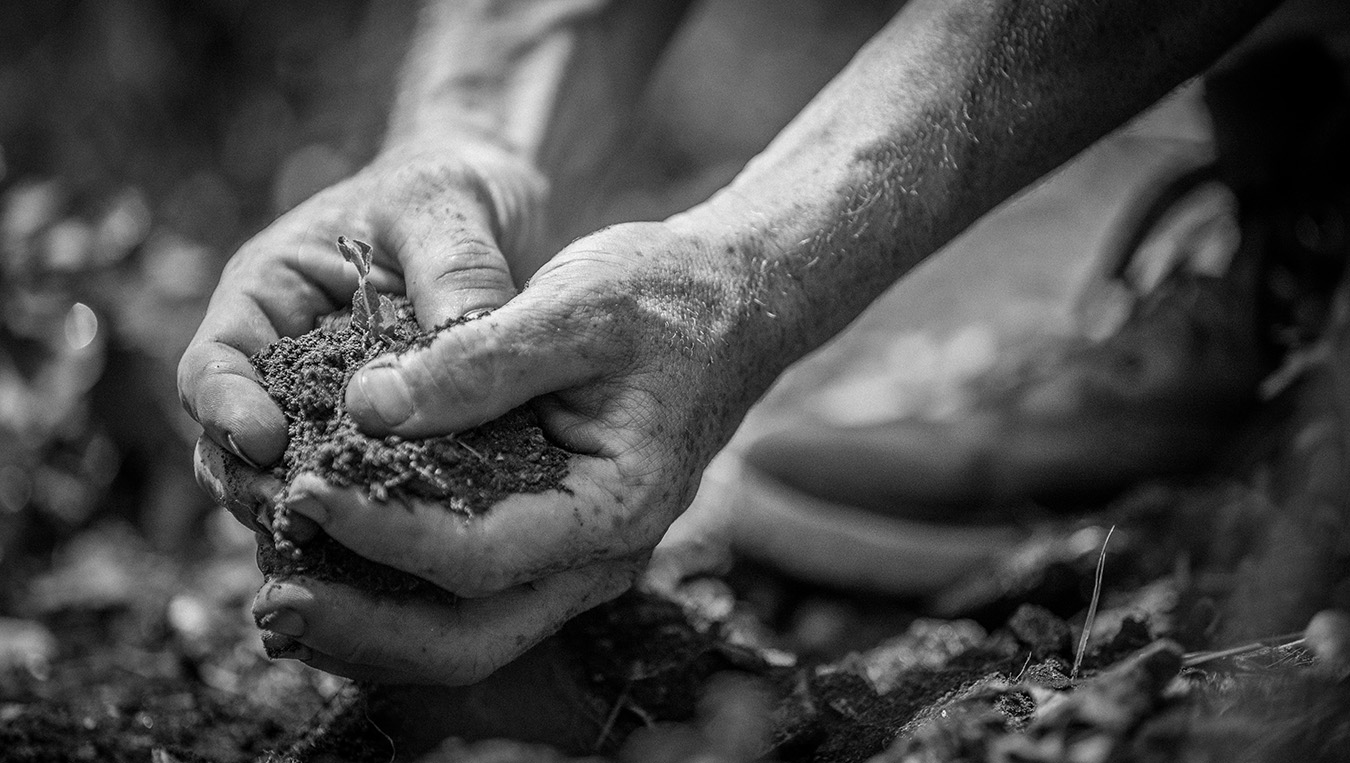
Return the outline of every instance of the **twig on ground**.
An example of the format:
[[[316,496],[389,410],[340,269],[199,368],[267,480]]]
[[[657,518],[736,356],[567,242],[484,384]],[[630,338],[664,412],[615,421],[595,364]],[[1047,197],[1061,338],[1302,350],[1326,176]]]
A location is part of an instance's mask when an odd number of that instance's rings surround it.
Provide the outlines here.
[[[1280,649],[1303,645],[1305,641],[1303,631],[1298,631],[1269,637],[1253,642],[1220,650],[1200,651],[1183,654],[1183,667],[1194,667],[1209,662],[1221,659],[1246,655],[1268,649]]]

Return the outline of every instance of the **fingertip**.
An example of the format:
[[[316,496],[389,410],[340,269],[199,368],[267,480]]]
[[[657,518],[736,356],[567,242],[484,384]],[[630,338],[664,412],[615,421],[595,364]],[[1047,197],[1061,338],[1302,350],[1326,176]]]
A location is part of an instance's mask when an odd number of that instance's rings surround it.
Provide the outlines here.
[[[302,473],[292,478],[284,506],[291,511],[321,526],[329,522],[331,514],[329,508],[335,506],[340,511],[346,508],[346,501],[352,497],[353,488],[337,488],[315,473]]]
[[[198,484],[214,503],[224,508],[243,525],[256,530],[266,526],[266,508],[276,503],[276,496],[281,488],[281,483],[268,473],[246,465],[208,437],[204,435],[198,439],[194,452],[194,472]]]
[[[221,373],[201,384],[194,408],[204,428],[214,441],[251,466],[259,468],[275,463],[284,453],[288,439],[286,418],[276,403],[256,381],[231,373]]]
[[[312,655],[312,650],[290,636],[264,629],[261,633],[261,639],[264,651],[270,659],[295,659],[301,661],[307,661]]]
[[[232,432],[224,431],[225,446],[238,458],[252,468],[260,471],[263,467],[248,456],[235,438]]]
[[[414,412],[414,400],[403,371],[394,365],[378,360],[355,373],[345,390],[345,401],[348,412],[362,431],[377,435],[390,433],[410,419]]]
[[[269,619],[284,609],[295,612],[303,621],[314,603],[315,597],[313,593],[301,578],[286,578],[278,580],[270,580],[261,587],[255,596],[252,606],[252,612],[255,622],[259,628],[265,628]]]

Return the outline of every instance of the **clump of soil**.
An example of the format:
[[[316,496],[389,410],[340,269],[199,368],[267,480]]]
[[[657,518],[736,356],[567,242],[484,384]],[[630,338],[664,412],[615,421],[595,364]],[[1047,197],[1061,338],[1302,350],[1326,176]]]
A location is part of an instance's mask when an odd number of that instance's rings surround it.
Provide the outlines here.
[[[331,316],[318,328],[297,338],[283,338],[251,357],[262,385],[281,407],[288,423],[289,444],[273,474],[288,484],[300,473],[315,473],[334,484],[364,490],[374,500],[390,503],[390,511],[406,510],[399,502],[426,501],[467,516],[481,513],[511,494],[563,490],[570,454],[548,441],[530,409],[518,408],[489,423],[458,434],[413,439],[397,436],[373,437],[362,433],[344,407],[345,387],[355,372],[378,356],[427,346],[436,334],[464,321],[455,321],[424,333],[407,298],[379,296],[378,309],[384,316],[372,319],[361,298],[371,292],[363,278],[354,300],[355,308]],[[301,544],[291,531],[293,524],[284,503],[272,515],[273,538],[260,540],[259,564],[267,575],[300,574],[347,583],[384,594],[432,595],[437,589],[418,578],[364,560],[324,535]]]

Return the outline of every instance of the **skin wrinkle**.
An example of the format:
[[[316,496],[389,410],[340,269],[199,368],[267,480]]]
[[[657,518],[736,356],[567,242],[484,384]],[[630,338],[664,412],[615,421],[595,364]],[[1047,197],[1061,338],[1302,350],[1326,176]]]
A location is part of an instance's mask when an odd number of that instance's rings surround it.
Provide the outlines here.
[[[240,293],[242,297],[250,302],[266,319],[270,336],[262,337],[268,341],[275,341],[277,332],[284,333],[289,336],[296,336],[313,328],[310,316],[321,311],[332,311],[334,298],[328,286],[311,275],[311,269],[298,264],[299,253],[293,257],[297,262],[285,262],[285,267],[265,282],[257,284],[260,288],[285,291],[293,295],[293,301],[284,302],[290,309],[279,315],[265,295],[247,286]],[[246,354],[256,351],[259,347],[244,347],[231,343],[232,347]],[[247,259],[240,262],[240,270],[247,267]],[[300,243],[296,248],[304,248],[306,244]]]
[[[730,331],[724,327],[734,319],[726,305],[744,304],[743,300],[724,296],[720,298],[711,295],[727,293],[713,278],[683,282],[659,274],[633,283],[636,306],[646,320],[656,324],[656,329],[643,335],[669,337],[670,342],[684,357],[705,359],[699,366],[713,378],[705,380],[688,379],[688,383],[673,386],[686,392],[681,398],[661,406],[665,410],[689,412],[681,418],[685,424],[676,429],[682,433],[676,451],[682,453],[683,468],[711,456],[708,422],[721,422],[727,430],[725,413],[732,405],[749,407],[748,395],[723,394],[729,372],[735,368],[725,354],[725,337]],[[680,285],[672,290],[671,281]],[[700,388],[711,383],[712,389]]]
[[[446,270],[434,276],[432,282],[438,286],[471,284],[477,288],[487,290],[495,288],[495,277],[502,271],[489,265],[469,265],[456,264],[454,270]],[[457,259],[485,259],[492,253],[485,248],[474,251],[463,251],[458,254]],[[475,239],[455,244],[462,247],[467,244],[473,246],[487,246]]]
[[[1034,179],[1019,157],[1044,154],[1062,161],[1112,125],[1146,105],[1218,53],[1220,44],[1170,64],[1164,77],[1125,102],[1104,108],[1091,119],[1059,117],[1069,112],[1057,92],[1065,81],[1099,86],[1113,76],[1119,62],[1137,58],[1138,40],[1146,37],[1129,8],[1063,3],[1051,9],[1040,3],[1001,5],[968,3],[948,20],[939,39],[926,39],[906,61],[908,76],[918,81],[906,97],[925,106],[913,120],[854,154],[851,183],[838,195],[827,225],[799,252],[767,252],[740,269],[732,256],[722,261],[722,272],[702,279],[696,273],[707,253],[686,259],[684,267],[657,268],[629,283],[649,312],[667,320],[660,327],[686,357],[729,358],[711,347],[736,340],[776,345],[785,361],[795,359],[850,319],[877,291],[972,223],[986,209]],[[741,412],[753,393],[731,390],[726,403],[711,402],[708,395],[693,395],[686,442],[692,445],[718,428],[703,423]],[[1103,52],[1084,48],[1096,39],[1081,26],[1104,13],[1108,23],[1126,30],[1126,40]],[[770,294],[773,303],[800,305],[773,326],[758,298]],[[803,262],[819,263],[837,276],[827,288],[804,277]],[[778,369],[740,369],[751,390],[765,388]],[[1071,126],[1064,131],[1037,129],[1037,121]],[[1027,132],[1044,137],[1029,145],[1021,135]],[[1079,74],[1086,60],[1097,66]],[[1010,152],[1009,141],[1024,142]]]
[[[1157,0],[1129,4],[1088,1],[913,0],[917,12],[877,37],[799,119],[712,204],[661,223],[621,226],[590,237],[596,249],[545,269],[548,292],[530,293],[533,314],[501,311],[501,330],[514,325],[558,352],[529,354],[483,378],[506,384],[527,365],[571,364],[590,347],[599,371],[579,382],[577,372],[557,383],[582,387],[555,391],[563,408],[585,413],[557,417],[614,452],[605,467],[619,472],[589,471],[588,476],[604,485],[583,508],[576,499],[538,505],[569,512],[558,520],[591,530],[580,537],[556,559],[528,559],[550,572],[611,555],[675,514],[691,499],[697,475],[752,402],[785,366],[838,330],[887,286],[996,203],[1081,147],[1208,60],[1186,36],[1199,38],[1215,52],[1266,0],[1201,0],[1179,9]],[[598,596],[621,573],[608,566],[583,577],[593,590],[581,590],[575,577],[538,580],[538,589],[564,601],[525,600],[538,611],[525,618],[511,611],[520,590],[505,593],[511,603],[473,610],[491,620],[510,613],[491,661],[504,660],[512,629],[552,626],[557,611]],[[1106,92],[1117,82],[1129,97],[1085,105],[1082,93]],[[655,403],[650,410],[622,415],[614,408],[642,401],[644,391]],[[447,668],[476,662],[435,650]],[[1132,81],[1135,70],[1154,73],[1165,60],[1160,80]],[[421,642],[413,651],[390,643],[391,653],[422,654],[432,646]],[[399,213],[441,215],[429,202]],[[495,358],[523,352],[514,344],[494,348]],[[496,174],[492,163],[469,162],[484,177]],[[487,109],[495,105],[481,91],[474,100]],[[505,203],[493,201],[491,215],[509,212]],[[626,491],[630,499],[620,504],[604,499]],[[1198,27],[1219,18],[1215,35]],[[1163,29],[1166,37],[1154,41],[1149,24]],[[416,627],[428,615],[422,610],[406,624]],[[605,548],[603,533],[624,536]],[[560,98],[557,105],[576,109],[574,99]],[[649,462],[660,467],[646,479]]]
[[[331,292],[348,292],[353,286],[345,282],[342,288],[337,288],[327,281],[330,275],[341,274],[344,280],[350,282],[344,271],[344,264],[338,259],[320,257],[327,249],[322,239],[334,229],[351,235],[355,233],[377,245],[377,255],[386,267],[392,266],[397,270],[398,263],[392,260],[394,256],[405,256],[410,253],[398,251],[400,242],[380,239],[388,234],[388,218],[381,225],[380,215],[388,217],[391,206],[398,207],[397,214],[401,216],[418,215],[437,215],[443,206],[434,206],[426,196],[444,190],[444,176],[439,182],[410,171],[408,164],[404,164],[406,152],[400,150],[381,157],[370,168],[351,180],[322,193],[304,209],[298,209],[300,217],[290,217],[276,225],[266,239],[255,243],[254,258],[245,254],[235,262],[251,262],[264,267],[249,267],[248,272],[240,271],[239,278],[221,286],[227,292],[252,278],[263,282],[278,272],[285,274],[285,268],[291,268],[306,274],[315,273],[321,274],[329,288],[322,290],[331,298],[325,301],[323,313],[332,308],[326,303],[341,304],[348,294],[335,295]],[[507,179],[521,182],[504,182],[500,188],[488,185],[488,197],[500,197],[503,201],[492,204],[503,217],[494,220],[497,225],[515,231],[524,230],[519,221],[511,219],[512,209],[518,200],[528,196],[520,190],[530,188],[522,175]],[[479,178],[490,176],[500,181],[501,169],[491,162],[478,160],[483,152],[470,147],[471,151],[464,156],[469,166],[480,171]],[[280,317],[257,308],[259,315],[246,314],[256,306],[250,304],[241,323],[260,327]],[[265,294],[250,295],[252,300],[264,304],[270,299],[274,304],[283,304],[295,295],[284,297],[270,287],[265,287]],[[640,85],[643,78],[631,65],[615,71],[619,80]],[[559,316],[550,318],[551,331],[547,335],[555,338],[563,334],[566,318],[559,309]],[[563,592],[571,611],[577,611],[575,602],[589,597],[590,593],[574,590]],[[572,292],[579,292],[585,287],[598,285],[583,273],[581,278],[576,278]],[[412,183],[423,185],[408,197],[379,191],[408,190],[400,187]],[[479,188],[476,193],[463,199],[465,203],[481,202],[486,198]],[[518,275],[528,275],[531,271],[527,263],[513,262],[511,266],[520,268]],[[643,3],[629,3],[636,17],[646,13]],[[465,9],[463,4],[447,3],[440,7],[456,12]],[[533,11],[544,6],[538,3],[518,6]],[[407,198],[411,203],[399,204],[391,203],[390,199]],[[620,327],[610,329],[614,336],[626,335]],[[510,356],[512,347],[501,347],[502,357]],[[490,48],[496,40],[482,37],[480,44],[485,41]],[[659,49],[659,45],[642,45],[648,51]],[[618,56],[618,51],[611,49],[605,51],[607,55]],[[516,370],[509,374],[498,374],[507,376],[518,375],[522,371]],[[634,354],[651,357],[646,353],[634,350]],[[428,75],[428,80],[434,85],[436,77]],[[428,645],[422,644],[417,651],[425,651]],[[613,284],[601,283],[601,287],[612,288]],[[622,29],[632,29],[629,24],[621,24]],[[572,99],[561,99],[560,103],[570,103]],[[364,231],[352,231],[353,224]],[[209,352],[219,351],[221,347],[212,347]],[[604,112],[613,115],[620,110]],[[314,315],[306,318],[312,324]],[[563,336],[570,344],[573,338]],[[611,572],[606,572],[607,579],[612,577]],[[582,75],[589,75],[590,71],[583,71]],[[453,124],[447,132],[454,132]],[[584,76],[590,82],[594,77]],[[391,243],[396,246],[378,246]],[[615,371],[612,365],[606,371]],[[516,27],[515,23],[503,27]],[[442,48],[455,49],[453,45]],[[434,108],[432,113],[442,113]],[[430,154],[433,159],[440,154]],[[463,55],[457,51],[451,55]],[[254,427],[255,430],[269,427]],[[391,281],[402,281],[391,277]],[[606,516],[611,522],[615,518]],[[468,25],[460,25],[461,30]],[[297,227],[296,221],[303,223]],[[596,580],[593,574],[589,579]],[[306,228],[304,222],[310,223]]]

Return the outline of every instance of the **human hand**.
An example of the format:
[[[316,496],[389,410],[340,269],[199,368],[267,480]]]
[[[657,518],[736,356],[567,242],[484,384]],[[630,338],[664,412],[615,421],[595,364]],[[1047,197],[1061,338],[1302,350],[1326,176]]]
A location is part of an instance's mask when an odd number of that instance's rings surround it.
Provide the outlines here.
[[[528,259],[537,247],[544,184],[528,164],[491,145],[468,143],[455,146],[422,146],[389,152],[354,176],[322,192],[287,213],[240,248],[226,266],[198,332],[180,362],[177,379],[183,403],[213,441],[254,466],[271,464],[281,456],[287,442],[286,423],[280,410],[259,384],[248,357],[283,336],[297,336],[314,328],[320,318],[349,303],[357,282],[355,272],[333,249],[339,234],[373,243],[376,259],[369,280],[381,292],[405,292],[418,308],[418,318],[427,329],[469,312],[504,304],[531,270]]]
[[[308,664],[348,676],[392,682],[470,683],[481,679],[551,633],[572,616],[626,590],[670,523],[690,500],[703,467],[777,369],[771,362],[752,362],[752,336],[773,343],[773,331],[761,332],[746,266],[676,223],[619,225],[575,242],[548,263],[521,294],[488,316],[444,330],[427,349],[379,359],[355,375],[347,390],[347,409],[367,433],[412,437],[458,431],[482,423],[532,399],[548,436],[573,453],[565,491],[511,496],[480,515],[465,517],[421,501],[392,506],[305,474],[291,482],[287,504],[292,513],[309,517],[338,542],[369,559],[419,576],[463,598],[455,604],[382,602],[352,589],[297,576],[268,582],[253,607],[262,627],[295,637]]]

